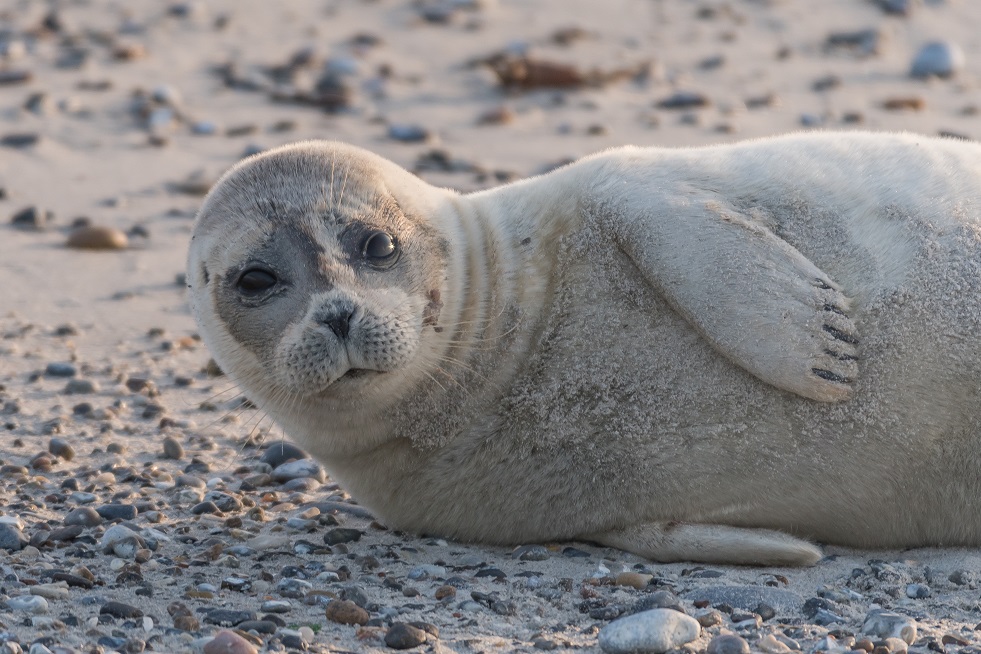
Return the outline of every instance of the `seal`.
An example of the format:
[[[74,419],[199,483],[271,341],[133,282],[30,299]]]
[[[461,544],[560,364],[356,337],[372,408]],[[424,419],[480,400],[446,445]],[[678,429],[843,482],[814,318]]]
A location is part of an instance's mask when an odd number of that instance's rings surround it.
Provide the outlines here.
[[[806,566],[822,556],[815,542],[869,548],[981,545],[981,242],[981,144],[905,134],[822,133],[692,149],[620,148],[596,154],[544,175],[469,195],[433,187],[391,162],[361,149],[334,142],[302,142],[254,156],[231,168],[205,198],[194,231],[188,262],[189,298],[203,338],[220,366],[342,485],[392,527],[465,541],[504,544],[581,539],[628,550],[654,560]]]

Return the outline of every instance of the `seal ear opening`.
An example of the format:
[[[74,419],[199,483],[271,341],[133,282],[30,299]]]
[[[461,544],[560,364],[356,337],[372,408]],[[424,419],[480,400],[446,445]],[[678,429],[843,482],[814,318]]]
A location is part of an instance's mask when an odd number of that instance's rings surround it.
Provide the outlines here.
[[[210,282],[210,278],[209,272],[206,265],[202,263],[202,276],[206,285]]]

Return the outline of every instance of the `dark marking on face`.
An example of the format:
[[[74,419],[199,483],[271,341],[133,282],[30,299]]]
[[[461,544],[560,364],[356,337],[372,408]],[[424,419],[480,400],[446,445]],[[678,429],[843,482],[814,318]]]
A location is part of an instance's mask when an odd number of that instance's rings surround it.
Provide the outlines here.
[[[205,285],[207,285],[210,281],[210,275],[206,265],[202,264],[202,274],[204,281]]]
[[[440,313],[443,306],[441,299],[441,294],[439,289],[431,289],[428,293],[429,302],[423,312],[423,326],[437,326]]]
[[[530,237],[526,237],[520,241],[521,245],[527,245],[531,243],[531,239]]]

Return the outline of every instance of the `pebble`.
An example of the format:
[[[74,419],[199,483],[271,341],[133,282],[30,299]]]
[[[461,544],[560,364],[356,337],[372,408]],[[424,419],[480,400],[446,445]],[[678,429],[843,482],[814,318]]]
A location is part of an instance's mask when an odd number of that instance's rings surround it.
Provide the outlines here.
[[[312,478],[322,483],[325,481],[326,477],[323,467],[314,461],[309,459],[302,459],[281,464],[273,469],[272,473],[272,478],[276,481],[283,482],[299,478]]]
[[[146,544],[143,538],[139,534],[120,524],[116,524],[108,528],[100,541],[100,546],[105,553],[111,551],[118,557],[131,560],[136,556],[137,551],[146,548]]]
[[[138,514],[138,510],[136,506],[128,504],[106,504],[95,509],[98,514],[104,519],[108,521],[121,520],[132,520],[136,518]]]
[[[893,612],[877,609],[868,613],[863,624],[862,633],[880,638],[896,637],[910,644],[916,640],[917,634],[917,626],[915,620]]]
[[[346,528],[335,528],[328,531],[323,538],[325,543],[331,546],[346,543],[359,541],[364,532],[356,529]]]
[[[914,57],[910,71],[911,77],[924,78],[934,76],[945,78],[951,77],[961,71],[965,65],[965,55],[961,48],[955,44],[943,41],[929,43],[923,46]]]
[[[260,458],[261,462],[269,464],[273,469],[292,460],[301,460],[310,458],[308,454],[298,447],[284,440],[280,440],[272,444],[265,450]]]
[[[0,549],[11,551],[20,551],[28,544],[29,540],[20,528],[16,524],[0,523]]]
[[[257,654],[258,650],[254,645],[244,638],[233,631],[227,630],[222,630],[214,638],[204,646],[203,650],[204,654]]]
[[[99,392],[100,388],[96,382],[84,379],[72,379],[67,384],[63,392],[66,394],[90,394]]]
[[[804,599],[799,595],[789,590],[766,586],[731,585],[733,586],[713,586],[695,590],[684,594],[684,598],[693,601],[703,601],[713,606],[724,604],[747,611],[752,611],[763,602],[782,614],[798,613],[803,609]]]
[[[549,557],[549,553],[546,547],[539,545],[522,545],[514,549],[511,555],[513,559],[524,561],[546,561]]]
[[[906,596],[912,599],[924,599],[931,596],[931,589],[925,584],[914,583],[907,585],[905,592],[906,592]]]
[[[599,633],[598,641],[602,651],[614,654],[626,654],[636,652],[649,652],[660,654],[695,640],[699,636],[701,627],[695,619],[671,609],[654,609],[615,620],[605,627]]]
[[[30,587],[30,594],[46,598],[46,599],[61,600],[68,599],[70,595],[68,588],[70,586],[65,582],[55,582],[57,583],[38,584]]]
[[[77,374],[77,370],[75,366],[69,363],[52,362],[48,364],[45,369],[45,376],[50,377],[73,377]]]
[[[94,225],[86,225],[75,229],[70,233],[66,243],[67,247],[78,249],[93,249],[110,250],[127,248],[129,243],[127,235],[120,230],[114,228]]]
[[[657,103],[657,107],[663,109],[677,110],[707,107],[711,101],[704,95],[696,92],[683,91],[679,91]]]
[[[45,231],[54,221],[54,213],[35,206],[31,206],[17,212],[12,216],[11,221],[12,226],[17,229],[27,231]]]
[[[708,644],[705,654],[750,654],[751,650],[747,641],[739,636],[730,634],[725,634],[714,637]]]
[[[388,135],[391,139],[408,143],[415,143],[427,141],[431,136],[431,132],[422,126],[411,124],[393,124],[388,127]]]
[[[212,625],[233,627],[243,622],[257,619],[256,613],[252,611],[218,608],[207,610],[204,616],[204,622]]]
[[[71,461],[75,455],[75,451],[66,439],[58,438],[53,438],[49,440],[48,451],[52,454],[66,461]]]
[[[180,460],[184,458],[185,453],[182,444],[175,438],[171,436],[166,436],[163,441],[163,454],[165,458],[173,460]]]
[[[370,618],[369,614],[364,608],[360,607],[352,601],[346,600],[332,600],[327,606],[325,610],[325,617],[329,620],[336,623],[348,625],[363,625],[367,623]]]
[[[46,599],[42,597],[33,595],[26,595],[24,596],[12,597],[6,600],[6,604],[7,608],[13,611],[22,611],[37,614],[46,613],[48,610],[48,603]]]
[[[392,649],[409,649],[420,645],[426,642],[428,635],[426,631],[410,624],[402,623],[396,623],[389,628],[384,637],[385,644]]]
[[[756,648],[765,654],[786,654],[793,650],[784,643],[776,639],[776,638],[772,633],[763,638],[756,644]]]
[[[30,132],[28,133],[13,133],[7,134],[0,138],[0,146],[15,148],[26,148],[36,145],[40,140],[41,136],[37,133]]]
[[[100,608],[99,615],[109,615],[116,618],[123,619],[130,619],[144,616],[143,611],[137,607],[120,602],[114,601],[109,601]]]
[[[619,586],[631,587],[641,591],[646,588],[653,578],[653,575],[636,572],[623,572],[615,576],[614,583]]]
[[[283,600],[267,600],[261,605],[260,610],[265,613],[275,613],[277,614],[286,613],[292,610],[292,606],[290,602]]]
[[[444,577],[448,574],[445,567],[432,564],[423,564],[414,567],[407,572],[407,577],[412,580],[417,581],[437,577]]]

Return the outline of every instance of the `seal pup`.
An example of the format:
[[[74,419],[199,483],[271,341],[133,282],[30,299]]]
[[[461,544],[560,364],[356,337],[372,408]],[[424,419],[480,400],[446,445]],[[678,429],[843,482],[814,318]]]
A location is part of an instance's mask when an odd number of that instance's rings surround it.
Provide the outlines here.
[[[356,498],[393,527],[466,541],[507,544],[574,539],[595,541],[658,560],[805,566],[821,557],[812,541],[870,548],[981,544],[981,144],[906,134],[822,133],[690,149],[619,147],[537,177],[470,195],[433,187],[393,163],[359,148],[332,142],[302,142],[257,155],[234,166],[207,195],[197,220],[188,258],[189,297],[202,336],[221,367]]]

